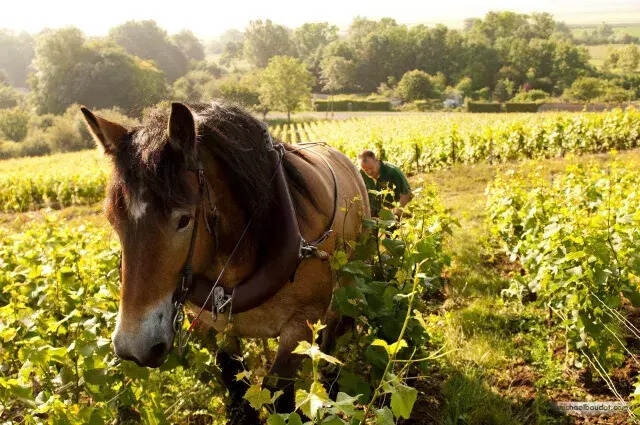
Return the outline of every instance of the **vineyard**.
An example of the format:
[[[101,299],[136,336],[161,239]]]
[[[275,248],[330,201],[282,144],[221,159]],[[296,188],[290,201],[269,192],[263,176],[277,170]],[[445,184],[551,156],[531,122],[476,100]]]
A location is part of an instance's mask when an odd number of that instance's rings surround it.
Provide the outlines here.
[[[640,146],[640,112],[631,109],[602,113],[567,114],[563,113],[520,114],[446,114],[380,116],[334,121],[316,121],[278,125],[271,128],[273,136],[287,143],[314,141],[325,141],[354,159],[364,148],[375,148],[384,159],[397,165],[410,174],[423,172],[456,164],[473,164],[481,162],[499,163],[521,159],[556,157],[572,152],[576,154],[606,152],[612,149],[630,149]],[[0,162],[0,211],[17,212],[49,206],[56,208],[72,205],[85,205],[93,203],[101,198],[107,180],[109,163],[96,152],[87,151],[78,153],[61,154],[35,159],[17,159]]]
[[[604,377],[613,367],[621,365],[629,351],[625,341],[628,331],[635,337],[640,336],[634,324],[624,316],[624,307],[635,308],[640,306],[640,172],[639,163],[612,162],[605,167],[591,163],[575,165],[550,178],[540,176],[540,170],[531,170],[520,175],[512,173],[500,176],[487,188],[490,230],[502,243],[503,249],[512,261],[519,261],[526,274],[515,279],[505,293],[521,300],[535,294],[537,303],[549,311],[552,320],[562,327],[567,349],[571,351],[570,361],[581,367],[588,365]]]
[[[330,261],[340,282],[355,282],[336,291],[333,307],[354,321],[354,329],[341,337],[334,352],[322,354],[315,338],[323,325],[311,324],[315,340],[299,345],[296,352],[308,358],[296,384],[296,412],[276,414],[273,405],[279,395],[261,387],[277,346],[275,340],[245,342],[244,371],[236,377],[250,385],[245,397],[268,424],[462,424],[567,423],[567,417],[553,408],[554,401],[625,401],[630,406],[617,421],[583,423],[626,423],[640,413],[635,396],[640,346],[640,152],[640,112],[633,110],[599,113],[385,115],[334,121],[295,122],[271,127],[272,135],[285,142],[325,141],[354,159],[363,148],[372,148],[407,172],[415,194],[409,217],[398,223],[391,211],[382,210],[379,220],[364,223],[378,230],[354,246],[352,258],[344,245]],[[151,423],[225,424],[227,408],[215,353],[225,337],[209,335],[199,328],[183,359],[173,353],[160,369],[145,369],[116,357],[110,344],[119,300],[119,239],[94,207],[103,197],[110,165],[96,150],[0,162],[0,318],[0,423],[53,424]],[[63,212],[70,205],[78,209],[71,217]],[[47,208],[34,217],[29,211]]]

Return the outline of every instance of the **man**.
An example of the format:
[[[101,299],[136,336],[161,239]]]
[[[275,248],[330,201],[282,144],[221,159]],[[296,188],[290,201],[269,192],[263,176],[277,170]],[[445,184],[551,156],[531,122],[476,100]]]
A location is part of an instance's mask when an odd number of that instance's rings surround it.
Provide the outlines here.
[[[396,166],[377,159],[375,153],[370,150],[364,150],[358,157],[360,161],[362,177],[368,190],[383,191],[381,190],[389,189],[393,191],[393,197],[389,194],[382,199],[382,196],[376,195],[369,193],[369,197],[372,216],[377,216],[381,207],[391,207],[394,201],[399,203],[400,207],[393,210],[399,218],[402,214],[402,209],[413,197],[408,181],[402,171]]]

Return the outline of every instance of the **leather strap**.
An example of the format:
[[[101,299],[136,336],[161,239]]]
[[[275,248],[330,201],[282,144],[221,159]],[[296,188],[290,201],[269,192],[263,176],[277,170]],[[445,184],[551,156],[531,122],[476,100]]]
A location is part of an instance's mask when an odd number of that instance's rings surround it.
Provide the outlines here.
[[[275,198],[270,216],[266,221],[272,230],[267,238],[268,245],[263,248],[268,258],[250,277],[233,288],[227,295],[232,296],[231,308],[233,313],[241,313],[257,307],[274,295],[288,282],[293,280],[296,271],[301,261],[313,255],[304,255],[304,248],[317,252],[317,246],[329,237],[332,230],[337,212],[338,193],[337,180],[334,170],[324,157],[318,155],[331,172],[334,185],[334,195],[332,216],[327,229],[317,238],[311,242],[306,242],[301,236],[289,188],[284,175],[283,167],[279,165],[274,177]],[[192,289],[189,294],[189,300],[198,305],[210,311],[212,307],[207,301],[211,291],[211,281],[205,276],[194,276]],[[324,255],[314,255],[320,258],[328,258],[325,252]]]
[[[267,244],[264,248],[267,259],[248,279],[237,285],[233,291],[232,308],[233,313],[240,313],[257,307],[281,289],[295,271],[298,265],[298,254],[301,238],[296,215],[283,171],[283,167],[279,166],[274,177],[275,197],[269,217],[266,221],[271,230],[267,236]],[[189,299],[196,304],[203,306],[211,290],[211,281],[203,276],[195,276]],[[211,309],[210,305],[206,305],[205,309]],[[273,155],[277,155],[276,150]]]

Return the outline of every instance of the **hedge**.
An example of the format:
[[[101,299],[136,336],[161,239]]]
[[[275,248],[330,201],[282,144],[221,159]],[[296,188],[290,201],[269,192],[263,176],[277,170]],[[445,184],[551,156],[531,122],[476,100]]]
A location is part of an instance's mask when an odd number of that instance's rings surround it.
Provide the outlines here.
[[[314,110],[323,112],[332,110],[335,111],[391,111],[391,105],[390,101],[379,101],[357,100],[336,100],[332,102],[328,100],[314,100],[313,103]]]
[[[502,105],[499,103],[489,103],[471,102],[467,102],[467,111],[477,113],[497,113],[502,112]]]
[[[523,102],[519,103],[513,102],[505,103],[505,108],[506,112],[537,112],[540,105],[540,103],[530,102]]]

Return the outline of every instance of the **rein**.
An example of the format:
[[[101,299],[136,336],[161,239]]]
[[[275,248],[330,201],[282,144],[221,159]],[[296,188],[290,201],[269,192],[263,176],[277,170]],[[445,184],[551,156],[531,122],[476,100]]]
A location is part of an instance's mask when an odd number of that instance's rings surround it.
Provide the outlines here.
[[[289,279],[293,281],[297,269],[303,260],[314,257],[326,260],[329,256],[326,252],[318,249],[318,245],[325,241],[331,235],[337,211],[338,193],[337,180],[335,172],[329,162],[322,156],[318,155],[329,169],[331,173],[334,185],[334,201],[332,217],[326,230],[317,238],[310,242],[306,241],[302,236],[297,225],[297,221],[293,207],[289,188],[282,167],[285,151],[283,144],[275,145],[266,127],[265,134],[269,150],[278,156],[275,169],[270,179],[269,184],[280,174],[283,181],[287,205],[293,217],[297,243],[297,257],[295,261],[293,272],[288,280],[286,278],[271,285],[263,285],[259,288],[251,285],[252,281],[245,284],[241,283],[232,290],[231,294],[226,293],[223,287],[219,285],[221,279],[253,222],[253,214],[248,220],[234,247],[204,300],[201,304],[200,309],[188,329],[186,340],[184,334],[183,323],[185,318],[184,305],[187,299],[194,289],[194,279],[192,267],[192,262],[197,235],[199,214],[202,212],[208,232],[212,233],[207,220],[204,194],[206,190],[209,203],[214,210],[204,172],[202,164],[198,163],[198,168],[190,171],[197,173],[200,201],[196,207],[194,218],[194,225],[186,260],[181,274],[179,283],[173,296],[173,301],[176,311],[173,321],[173,329],[177,336],[178,352],[180,357],[194,330],[199,318],[210,300],[212,319],[217,321],[217,315],[224,312],[228,305],[229,322],[231,320],[234,300],[242,301],[235,312],[242,312],[256,307],[279,291]],[[295,150],[299,151],[326,143],[306,143],[304,148]],[[260,283],[265,283],[261,275]]]

